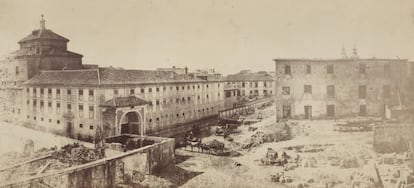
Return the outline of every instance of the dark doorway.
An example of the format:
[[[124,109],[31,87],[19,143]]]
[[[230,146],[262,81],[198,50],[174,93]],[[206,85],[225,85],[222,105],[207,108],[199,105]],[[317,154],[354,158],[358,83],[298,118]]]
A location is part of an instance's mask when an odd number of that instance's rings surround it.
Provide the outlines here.
[[[366,105],[360,105],[359,117],[360,116],[366,116]]]
[[[139,114],[136,112],[128,112],[128,113],[124,115],[124,116],[121,120],[121,134],[140,134],[140,121]]]
[[[291,116],[291,109],[290,105],[283,105],[283,118],[290,118]]]
[[[306,106],[304,106],[305,115],[305,119],[312,119],[312,106],[308,105]]]
[[[67,124],[66,133],[69,138],[74,138],[73,130],[73,126],[72,122],[67,122]]]
[[[327,105],[327,116],[330,117],[334,117],[335,115],[335,106],[333,105]]]

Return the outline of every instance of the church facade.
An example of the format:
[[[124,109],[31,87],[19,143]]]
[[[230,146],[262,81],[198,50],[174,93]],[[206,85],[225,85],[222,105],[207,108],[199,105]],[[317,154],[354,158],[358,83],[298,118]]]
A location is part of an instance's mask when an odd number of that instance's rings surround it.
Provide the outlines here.
[[[191,126],[197,121],[217,116],[218,112],[224,108],[224,88],[223,79],[218,75],[204,75],[167,70],[130,70],[109,67],[105,68],[94,65],[88,65],[82,64],[82,55],[67,50],[67,44],[69,40],[45,28],[45,22],[42,17],[40,29],[33,31],[30,35],[19,41],[20,49],[10,54],[1,61],[1,109],[2,117],[6,117],[10,121],[19,122],[30,127],[59,134],[78,139],[92,141],[97,132],[106,136],[112,136],[126,133],[146,135],[154,135],[185,126]]]

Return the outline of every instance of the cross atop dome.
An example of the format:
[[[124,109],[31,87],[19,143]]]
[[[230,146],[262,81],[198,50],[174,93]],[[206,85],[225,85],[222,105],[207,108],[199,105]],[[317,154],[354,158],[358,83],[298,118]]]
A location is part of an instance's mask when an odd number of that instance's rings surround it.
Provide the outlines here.
[[[46,28],[45,29],[45,24],[44,15],[43,14],[41,15],[40,28],[41,30],[45,30]]]

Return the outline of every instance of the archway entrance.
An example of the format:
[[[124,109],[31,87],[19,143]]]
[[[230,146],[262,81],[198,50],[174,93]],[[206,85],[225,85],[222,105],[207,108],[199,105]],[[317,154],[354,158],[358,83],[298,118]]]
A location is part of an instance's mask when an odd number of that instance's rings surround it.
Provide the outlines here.
[[[141,121],[139,112],[131,111],[123,115],[120,122],[120,133],[123,134],[135,134],[139,135],[141,130],[140,131]]]

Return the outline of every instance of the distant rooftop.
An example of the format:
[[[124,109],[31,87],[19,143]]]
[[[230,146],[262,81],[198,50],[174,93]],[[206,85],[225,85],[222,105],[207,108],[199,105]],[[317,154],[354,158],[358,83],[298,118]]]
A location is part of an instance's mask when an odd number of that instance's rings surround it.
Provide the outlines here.
[[[291,61],[295,61],[300,62],[304,61],[309,62],[341,62],[360,61],[408,61],[408,59],[401,59],[397,58],[393,59],[389,58],[378,58],[372,57],[374,58],[329,58],[325,59],[321,58],[277,58],[272,60],[275,61],[280,61],[278,62],[286,61],[284,62]]]
[[[227,76],[225,80],[228,81],[269,81],[273,80],[273,77],[271,73],[265,71],[261,71],[257,72],[254,73],[249,70],[242,70],[241,72]]]

